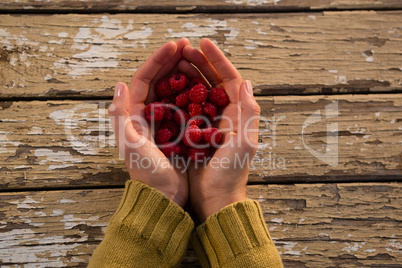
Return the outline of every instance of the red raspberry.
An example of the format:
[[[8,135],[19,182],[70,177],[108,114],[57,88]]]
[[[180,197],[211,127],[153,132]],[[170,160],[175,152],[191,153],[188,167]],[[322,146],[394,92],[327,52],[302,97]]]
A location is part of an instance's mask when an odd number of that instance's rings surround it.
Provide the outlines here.
[[[211,146],[216,147],[218,146],[222,139],[222,135],[220,131],[216,128],[210,127],[202,130],[202,136],[203,140]]]
[[[210,152],[209,148],[189,148],[188,151],[188,157],[193,161],[198,161],[202,160],[207,157],[209,156]]]
[[[159,146],[160,149],[165,156],[169,157],[174,155],[181,154],[181,147],[179,145],[172,142],[169,142]]]
[[[204,124],[204,120],[201,118],[200,118],[194,117],[196,118],[192,118],[188,120],[187,124],[190,125],[195,125],[199,127],[203,125]]]
[[[191,88],[191,89],[189,93],[189,97],[192,103],[201,103],[207,100],[208,92],[207,88],[202,84],[198,84]]]
[[[230,101],[228,96],[223,88],[212,88],[209,93],[208,97],[210,101],[214,104],[218,106],[226,106],[228,105]]]
[[[184,145],[191,146],[200,142],[202,137],[201,130],[195,125],[191,125],[185,130],[183,138]]]
[[[202,105],[197,103],[190,103],[188,106],[188,110],[190,117],[193,117],[197,116],[202,115],[203,109],[202,110]]]
[[[179,133],[179,128],[174,122],[170,120],[171,121],[167,121],[163,122],[160,128],[161,129],[165,129],[165,128],[169,130],[170,130],[170,133],[171,131],[173,137],[177,136]]]
[[[186,76],[183,74],[179,73],[173,75],[169,78],[169,82],[171,87],[174,91],[180,91],[184,89],[187,84],[188,81]]]
[[[158,102],[148,104],[145,108],[145,116],[148,122],[157,122],[162,120],[164,116],[165,112],[165,110],[163,106]]]
[[[179,93],[181,94],[177,95],[175,100],[176,106],[181,107],[187,106],[190,102],[189,97],[189,90],[185,90],[185,91]]]
[[[174,114],[174,120],[178,126],[185,126],[190,117],[188,113],[186,111],[182,110],[176,110],[176,112]]]
[[[203,106],[203,110],[205,114],[209,115],[211,119],[215,118],[217,114],[217,107],[214,105],[208,102],[206,102]]]
[[[163,129],[159,129],[156,135],[156,136],[155,140],[157,144],[162,144],[166,143],[173,137],[173,133],[167,128],[161,128]]]
[[[174,104],[174,101],[173,103],[171,98],[173,97],[169,97],[167,98],[163,98],[160,102],[164,104]]]
[[[156,95],[160,97],[161,98],[166,98],[172,95],[173,95],[174,92],[170,85],[169,80],[170,79],[164,78],[166,79],[162,79],[157,82],[155,88]]]
[[[207,88],[209,88],[208,82],[207,84],[203,78],[196,77],[192,79],[189,83],[189,88],[191,88],[198,84],[202,84]]]

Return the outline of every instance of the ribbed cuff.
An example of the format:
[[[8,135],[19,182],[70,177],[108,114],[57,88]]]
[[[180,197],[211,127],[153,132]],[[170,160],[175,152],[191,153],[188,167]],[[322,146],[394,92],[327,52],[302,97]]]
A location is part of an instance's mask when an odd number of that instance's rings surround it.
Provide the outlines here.
[[[263,218],[260,207],[257,201],[251,200],[235,203],[224,208],[219,212],[209,217],[206,222],[199,226],[194,233],[191,239],[192,244],[197,255],[203,267],[282,267],[281,259],[270,237]]]
[[[137,181],[130,180],[126,184],[125,191],[120,204],[116,212],[110,221],[107,229],[105,238],[96,251],[93,257],[100,258],[101,267],[172,267],[179,264],[186,251],[188,243],[194,224],[190,216],[181,207],[157,190]]]

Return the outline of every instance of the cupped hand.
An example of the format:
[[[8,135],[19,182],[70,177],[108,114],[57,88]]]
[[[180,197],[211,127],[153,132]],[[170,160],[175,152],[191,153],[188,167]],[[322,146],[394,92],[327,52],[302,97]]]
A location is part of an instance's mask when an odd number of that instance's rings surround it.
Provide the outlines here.
[[[153,87],[158,80],[177,70],[177,66],[182,58],[182,51],[185,46],[189,45],[189,41],[183,37],[176,43],[172,41],[163,45],[150,56],[134,74],[129,87],[123,82],[117,83],[112,104],[109,108],[109,115],[118,146],[120,156],[124,158],[131,179],[142,182],[158,190],[183,207],[187,201],[188,197],[188,185],[187,174],[179,163],[171,163],[159,149],[154,141],[150,124],[145,120],[144,111],[145,106],[156,99]]]
[[[203,39],[200,43],[202,52],[188,45],[183,50],[183,55],[186,61],[181,61],[179,65],[181,69],[190,69],[192,64],[205,76],[212,86],[224,88],[230,100],[230,104],[222,110],[222,116],[217,127],[223,132],[223,141],[221,147],[216,150],[210,161],[206,164],[195,162],[188,169],[191,205],[199,217],[203,221],[226,206],[235,202],[246,200],[246,187],[250,165],[257,149],[258,141],[258,129],[260,113],[260,108],[253,95],[251,83],[243,80],[240,74],[220,50],[208,39]]]

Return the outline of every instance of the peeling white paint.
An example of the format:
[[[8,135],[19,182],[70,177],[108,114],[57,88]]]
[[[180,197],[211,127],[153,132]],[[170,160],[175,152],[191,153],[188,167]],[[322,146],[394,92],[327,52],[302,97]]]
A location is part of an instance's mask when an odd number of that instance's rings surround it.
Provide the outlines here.
[[[60,204],[76,203],[75,202],[75,201],[70,199],[63,198],[60,200]]]
[[[43,134],[43,130],[42,128],[37,126],[33,126],[28,132],[28,134],[33,135],[39,135]]]
[[[10,149],[11,146],[17,147],[18,146],[21,144],[19,141],[12,141],[8,139],[6,135],[10,135],[13,134],[13,133],[0,130],[0,154],[4,153],[11,154],[15,154],[16,150],[17,149]],[[2,121],[4,121],[3,119]]]
[[[386,245],[386,247],[385,249],[389,252],[398,253],[402,253],[402,243],[399,241],[395,239],[391,239]]]
[[[58,37],[63,38],[68,37],[68,33],[64,32],[60,32],[59,34],[58,32]]]
[[[300,251],[293,250],[293,249],[297,244],[297,242],[280,242],[283,243],[283,247],[285,251],[282,253],[284,254],[298,256],[300,256]]]
[[[271,220],[271,222],[280,223],[284,222],[283,221],[283,219],[281,218],[275,218]]]
[[[368,55],[364,52],[363,51],[362,56],[365,57],[365,61],[368,62],[373,62],[374,60],[374,59],[373,55]],[[371,50],[372,54],[374,54],[373,50],[372,52]]]
[[[52,214],[49,216],[59,216],[64,214],[64,211],[60,209],[55,209],[57,210],[53,210]]]
[[[42,165],[52,163],[58,163],[56,164],[50,164],[48,168],[48,170],[52,170],[69,167],[74,165],[76,163],[80,163],[82,162],[82,158],[76,158],[72,156],[70,152],[66,151],[54,151],[50,149],[36,149],[34,152],[35,156],[40,157],[46,157],[46,158],[39,161],[39,164]]]
[[[54,70],[60,70],[67,71],[69,75],[75,78],[79,76],[90,74],[101,69],[114,68],[119,67],[119,56],[122,54],[121,47],[124,43],[124,39],[130,40],[130,46],[136,47],[140,46],[145,48],[148,42],[148,38],[153,32],[151,28],[143,26],[139,31],[130,31],[134,28],[132,19],[128,26],[124,26],[120,20],[115,19],[111,19],[107,16],[103,16],[100,20],[93,20],[93,25],[80,27],[78,32],[73,38],[74,43],[71,47],[72,50],[81,51],[68,59],[64,58],[54,62]]]
[[[24,165],[21,165],[17,166],[13,168],[14,170],[21,169],[29,168],[29,166]]]
[[[18,201],[13,201],[9,202],[12,204],[16,204],[17,205],[17,209],[25,209],[38,208],[42,208],[44,207],[39,207],[36,205],[33,204],[40,204],[40,202],[33,199],[32,196],[26,196],[25,200],[21,201],[17,200]]]
[[[338,75],[340,76],[335,76],[334,79],[334,83],[339,84],[347,84],[347,80],[346,76],[342,75]]]
[[[231,4],[241,5],[258,6],[266,4],[277,4],[282,0],[227,0],[224,2]]]
[[[342,251],[347,251],[348,253],[355,252],[362,248],[366,243],[364,242],[359,243],[357,242],[351,243],[345,242],[347,243],[343,243],[348,247],[343,248]]]
[[[78,225],[83,224],[91,226],[104,226],[105,224],[99,222],[99,216],[90,216],[87,218],[79,218],[72,214],[67,214],[69,215],[64,215],[62,220],[60,221],[64,223],[64,227],[66,230],[71,229]],[[85,215],[80,215],[83,216]]]
[[[115,147],[115,136],[112,130],[109,117],[108,117],[106,108],[101,108],[106,106],[105,103],[85,103],[76,106],[71,109],[56,110],[49,115],[58,125],[64,126],[65,134],[69,142],[73,149],[85,155],[97,155],[100,149],[107,146]],[[88,135],[92,132],[99,133],[96,135]]]
[[[199,38],[208,36],[212,36],[218,33],[219,30],[224,32],[228,31],[230,33],[224,33],[226,40],[235,40],[240,32],[241,31],[233,27],[229,27],[226,20],[218,20],[209,18],[206,20],[202,20],[199,24],[196,22],[188,22],[183,24],[181,28],[185,29],[185,31],[177,32],[172,29],[167,29],[168,33],[165,37],[172,38],[180,38],[184,36],[190,38]],[[206,22],[209,25],[205,25]]]

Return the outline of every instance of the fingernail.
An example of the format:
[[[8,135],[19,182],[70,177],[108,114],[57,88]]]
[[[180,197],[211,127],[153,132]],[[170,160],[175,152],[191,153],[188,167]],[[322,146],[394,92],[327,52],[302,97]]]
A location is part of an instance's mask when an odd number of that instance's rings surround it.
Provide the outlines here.
[[[122,95],[123,91],[123,84],[121,83],[117,83],[115,91],[115,96],[120,97]]]
[[[253,95],[253,91],[251,83],[249,80],[244,81],[246,82],[245,87],[246,85],[246,90],[248,94]]]

